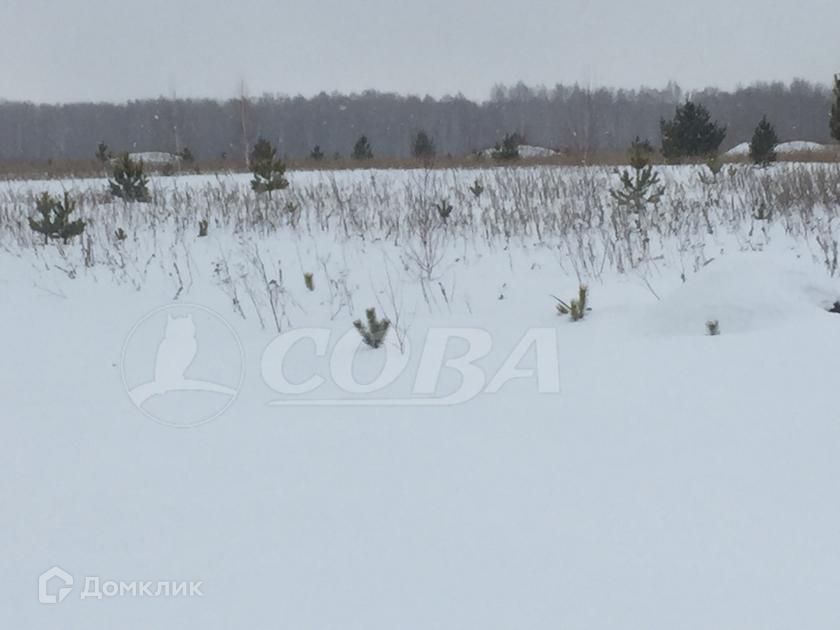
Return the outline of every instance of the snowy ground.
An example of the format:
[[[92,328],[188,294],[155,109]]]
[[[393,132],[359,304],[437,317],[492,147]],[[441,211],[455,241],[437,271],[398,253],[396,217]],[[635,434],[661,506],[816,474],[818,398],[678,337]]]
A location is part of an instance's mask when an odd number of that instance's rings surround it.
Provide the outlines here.
[[[155,179],[155,204],[125,207],[102,198],[100,181],[8,184],[0,199],[0,293],[4,298],[0,372],[6,434],[0,445],[2,520],[0,628],[418,628],[687,628],[836,628],[840,622],[840,504],[835,500],[840,468],[840,412],[836,390],[840,316],[825,311],[840,295],[831,260],[840,198],[837,167],[781,166],[768,172],[736,167],[705,185],[694,167],[663,169],[667,198],[640,221],[613,207],[606,190],[618,179],[609,169],[503,169],[424,174],[403,172],[293,173],[291,188],[268,203],[249,196],[243,177]],[[534,368],[556,348],[560,392],[524,377],[458,405],[274,405],[276,370],[269,360],[278,335],[315,327],[340,338],[370,305],[393,320],[387,355],[398,357],[401,335],[411,344],[405,377],[373,395],[346,394],[330,375],[329,360],[304,341],[288,357],[282,374],[296,384],[320,373],[326,384],[306,400],[345,397],[355,400],[409,399],[427,333],[445,326],[485,332],[493,347],[477,364],[490,379],[529,330],[553,331],[556,341],[524,356],[521,366]],[[165,393],[138,410],[125,390],[149,377],[166,341],[180,337],[187,318],[195,328],[196,354],[187,376],[227,383],[239,392],[233,400],[214,392]],[[89,240],[44,247],[23,228],[32,195],[45,187],[79,193]],[[201,596],[82,596],[94,577],[105,582],[201,582]],[[56,565],[73,576],[73,589],[61,603],[39,604],[38,576]],[[553,296],[572,298],[581,280],[589,285],[591,310],[581,323],[556,314]],[[375,378],[386,351],[360,350],[354,361],[361,381]],[[433,397],[459,391],[459,373],[447,367]],[[446,225],[423,211],[444,197],[455,207]],[[221,415],[195,428],[172,428],[212,414],[231,402]],[[197,238],[199,218],[210,220],[209,237]],[[477,179],[486,189],[477,200],[466,188]],[[705,322],[719,320],[721,335],[707,336]],[[304,287],[303,272],[313,272],[314,291]],[[450,347],[449,359],[465,351],[466,342]],[[117,226],[128,232],[125,242],[112,237]]]
[[[829,152],[837,150],[831,145],[827,145],[809,141],[789,141],[780,143],[775,148],[776,153],[780,155],[791,154],[810,153]],[[723,154],[726,157],[744,157],[749,156],[750,142],[742,142]]]

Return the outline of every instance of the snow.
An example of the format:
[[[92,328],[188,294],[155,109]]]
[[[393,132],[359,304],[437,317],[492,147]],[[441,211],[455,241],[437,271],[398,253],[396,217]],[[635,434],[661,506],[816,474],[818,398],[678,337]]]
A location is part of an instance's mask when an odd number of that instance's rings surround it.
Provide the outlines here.
[[[549,148],[531,145],[523,144],[518,146],[520,158],[534,158],[549,157],[559,155],[558,152]],[[492,157],[496,149],[494,148],[489,148],[482,151],[480,155],[484,157]]]
[[[147,165],[175,165],[179,163],[181,159],[180,156],[165,152],[138,152],[136,153],[130,153],[129,156],[133,161],[142,162]]]
[[[814,152],[821,152],[831,150],[830,146],[814,142],[806,141],[791,141],[778,144],[775,149],[777,154],[783,155],[788,154]],[[749,156],[750,142],[743,142],[724,153],[724,156],[732,157],[745,156]]]
[[[815,236],[837,235],[831,206],[766,221],[732,213],[766,174],[743,167],[712,192],[700,185],[697,166],[662,168],[669,196],[685,194],[692,203],[716,194],[710,234],[699,210],[677,216],[679,236],[652,237],[648,262],[620,271],[611,260],[625,245],[595,222],[580,232],[587,245],[578,251],[576,234],[542,223],[542,240],[532,231],[485,239],[482,231],[505,220],[493,212],[507,187],[520,186],[508,213],[577,212],[586,186],[605,195],[615,176],[610,169],[499,169],[431,172],[368,171],[290,174],[289,197],[307,207],[297,229],[285,220],[283,195],[264,207],[270,227],[248,224],[257,207],[234,205],[247,191],[247,175],[153,178],[160,206],[83,205],[96,264],[87,268],[82,244],[36,246],[8,218],[0,224],[0,294],[6,297],[0,330],[0,384],[6,431],[0,446],[3,534],[0,538],[0,628],[418,628],[687,628],[832,628],[840,624],[840,537],[837,377],[840,318],[824,309],[840,296],[840,282],[827,271]],[[497,368],[529,327],[556,331],[561,392],[542,393],[526,378],[454,406],[270,406],[278,397],[264,377],[267,350],[278,337],[253,258],[257,255],[272,279],[283,269],[285,329],[324,328],[338,339],[369,306],[408,322],[413,376],[427,332],[438,327],[472,327],[489,333],[494,347],[481,366]],[[222,415],[189,430],[155,422],[134,405],[124,385],[148,381],[125,357],[150,366],[165,323],[190,311],[196,328],[197,360],[215,380],[239,391]],[[410,257],[414,242],[390,232],[386,222],[420,194],[434,200],[447,195],[455,207],[435,281],[420,282]],[[203,597],[112,597],[80,599],[86,576],[115,581],[202,581]],[[318,223],[315,193],[327,199],[335,186],[354,221],[384,221],[361,238]],[[105,188],[102,180],[12,183],[4,186],[0,206],[10,216],[41,188],[93,193]],[[302,343],[285,364],[287,380],[299,384],[317,372],[329,379],[329,360]],[[62,604],[38,603],[37,576],[56,565],[74,576],[74,590]],[[555,315],[552,293],[567,299],[577,291],[579,276],[590,286],[591,312],[579,323]],[[360,351],[357,367],[370,381],[381,366],[382,352]],[[222,258],[228,263],[244,318],[214,268]],[[174,397],[149,410],[192,413],[194,398]],[[465,190],[478,177],[488,189],[478,202]],[[389,398],[407,395],[411,377],[386,390]],[[197,219],[211,217],[209,237],[197,238]],[[120,246],[109,237],[117,224],[130,234]],[[706,320],[719,319],[721,336],[706,336]],[[460,377],[446,370],[441,387],[458,388]],[[315,291],[303,287],[305,271],[314,272]],[[771,172],[780,177],[795,165],[776,165]],[[466,214],[488,219],[470,227]],[[591,267],[578,255],[595,251]],[[242,383],[235,363],[244,355]],[[211,311],[206,319],[190,303]]]

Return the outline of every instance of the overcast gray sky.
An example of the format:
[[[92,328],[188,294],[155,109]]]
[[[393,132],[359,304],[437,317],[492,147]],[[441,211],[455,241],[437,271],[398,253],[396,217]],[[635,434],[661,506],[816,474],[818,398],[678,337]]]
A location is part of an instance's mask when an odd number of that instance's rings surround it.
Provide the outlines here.
[[[663,86],[670,78],[691,89],[711,85],[727,88],[760,80],[788,80],[797,77],[828,83],[833,72],[840,72],[840,0],[630,0],[429,0],[402,2],[395,0],[140,0],[132,3],[109,0],[0,0],[0,99],[57,102],[88,100],[116,101],[161,95],[234,97],[244,79],[249,93],[313,94],[322,91],[359,91],[367,88],[438,96],[459,91],[472,98],[485,99],[494,83],[554,84],[579,82],[596,86]]]

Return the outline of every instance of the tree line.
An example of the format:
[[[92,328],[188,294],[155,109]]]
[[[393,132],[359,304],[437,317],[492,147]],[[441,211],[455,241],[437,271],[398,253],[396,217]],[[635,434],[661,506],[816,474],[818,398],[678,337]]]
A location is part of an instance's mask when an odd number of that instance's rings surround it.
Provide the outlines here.
[[[252,147],[260,137],[268,139],[283,158],[299,159],[316,155],[320,160],[351,156],[360,149],[357,145],[362,135],[379,157],[407,157],[417,154],[418,133],[422,131],[438,155],[459,156],[498,145],[511,133],[528,143],[574,153],[623,151],[637,138],[659,138],[661,120],[674,116],[675,107],[689,98],[713,112],[716,119],[725,122],[727,131],[722,150],[751,139],[757,120],[767,115],[781,140],[830,141],[828,121],[832,106],[832,88],[796,79],[790,83],[758,84],[729,91],[710,88],[688,94],[673,82],[662,89],[623,90],[577,86],[531,87],[522,84],[494,87],[488,100],[479,103],[458,95],[438,99],[370,91],[349,95],[322,93],[311,98],[275,96],[218,101],[206,99],[159,99],[131,101],[123,104],[85,103],[54,105],[0,101],[0,161],[92,160],[100,141],[117,151],[166,151],[180,154],[187,147],[196,160],[229,162],[231,166],[246,164]]]

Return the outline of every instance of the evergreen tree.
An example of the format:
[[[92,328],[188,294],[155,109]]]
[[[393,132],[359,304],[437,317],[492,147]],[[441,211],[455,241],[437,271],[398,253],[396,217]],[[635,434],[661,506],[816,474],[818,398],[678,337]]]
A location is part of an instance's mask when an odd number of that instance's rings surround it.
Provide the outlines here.
[[[497,143],[492,154],[493,159],[509,161],[518,159],[520,157],[519,146],[522,142],[522,137],[516,132],[511,134],[506,134],[500,143]]]
[[[749,150],[750,156],[754,164],[765,167],[771,163],[776,161],[776,157],[775,147],[778,145],[779,141],[774,128],[765,115],[758,124],[755,130],[751,141]]]
[[[315,145],[310,154],[310,159],[317,161],[323,160],[325,156],[320,147],[320,145]]]
[[[633,174],[626,168],[620,175],[621,187],[610,191],[611,196],[622,206],[627,206],[637,212],[641,212],[648,203],[657,203],[664,193],[664,187],[659,184],[659,175],[653,171],[651,159],[653,148],[649,141],[643,141],[637,136],[630,148],[630,165],[633,170]]]
[[[112,177],[108,182],[111,194],[115,197],[122,199],[128,202],[148,202],[150,198],[148,187],[148,180],[145,174],[142,161],[135,162],[130,158],[128,153],[122,153],[113,166]]]
[[[108,145],[103,142],[100,142],[97,147],[96,156],[97,160],[104,164],[111,159],[112,155],[109,150]]]
[[[76,205],[67,192],[64,193],[63,200],[55,198],[46,192],[36,199],[36,209],[37,217],[28,218],[31,229],[43,235],[45,244],[47,243],[49,238],[60,238],[65,244],[74,236],[81,235],[85,227],[85,222],[79,219],[70,221],[70,215],[76,210]]]
[[[191,165],[194,163],[195,159],[194,155],[189,147],[184,147],[177,155],[181,158],[182,162],[186,165]]]
[[[726,135],[726,127],[713,122],[707,109],[703,106],[687,100],[683,105],[677,106],[675,116],[672,120],[661,119],[660,124],[662,139],[662,155],[669,160],[673,160],[685,157],[697,157],[708,156],[716,154]]]
[[[258,193],[268,193],[270,198],[273,191],[287,188],[289,183],[285,177],[286,165],[276,157],[276,150],[267,139],[260,138],[254,146],[250,155],[250,165],[253,176],[251,183],[252,190]]]
[[[367,325],[360,320],[356,320],[353,324],[360,334],[365,344],[375,349],[381,346],[390,327],[390,321],[386,319],[381,320],[377,319],[374,307],[366,310]]]
[[[834,92],[833,90],[834,99],[831,110],[830,123],[831,136],[836,140],[840,142],[840,74],[836,74],[834,78]]]
[[[414,136],[412,140],[412,153],[415,158],[426,161],[432,160],[436,155],[436,148],[434,142],[424,130],[419,130]]]
[[[374,158],[372,148],[366,136],[362,135],[356,142],[353,148],[352,154],[352,158],[356,160],[366,160]]]

